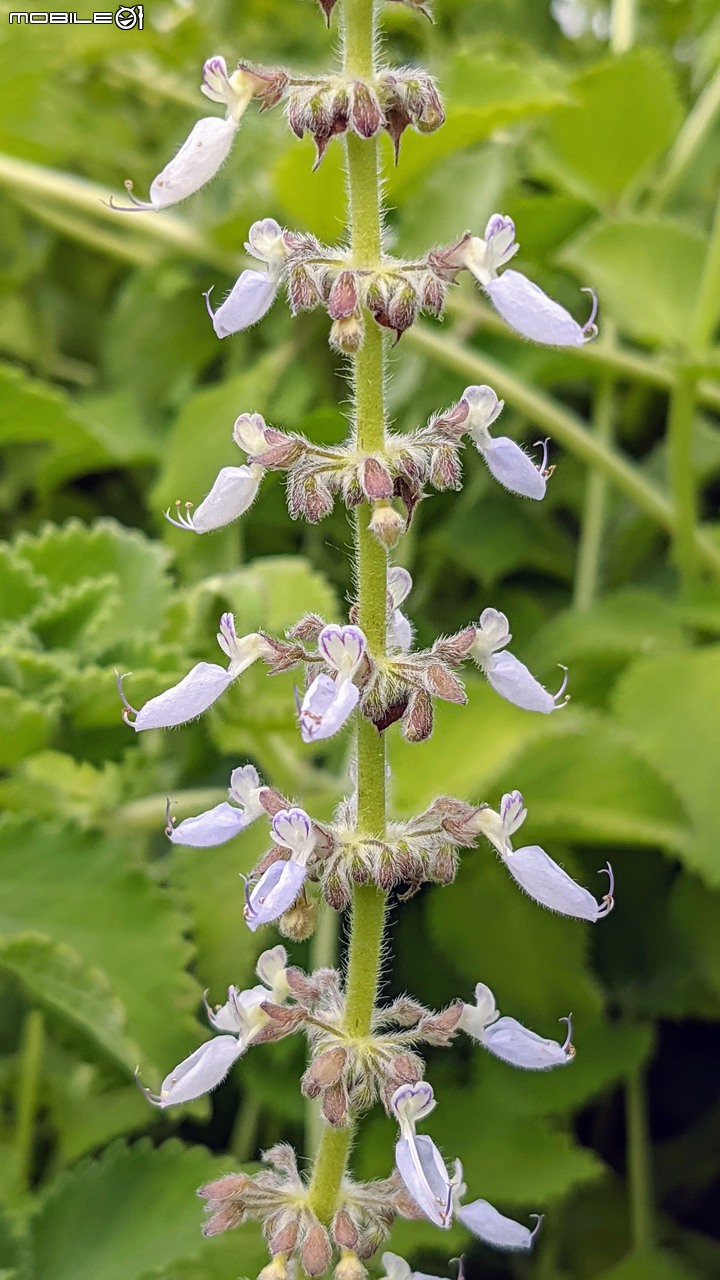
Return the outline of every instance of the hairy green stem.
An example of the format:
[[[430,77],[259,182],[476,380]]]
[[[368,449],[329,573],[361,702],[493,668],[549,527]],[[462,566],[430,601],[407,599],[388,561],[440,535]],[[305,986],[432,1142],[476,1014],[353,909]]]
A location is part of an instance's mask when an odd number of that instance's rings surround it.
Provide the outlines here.
[[[613,0],[611,10],[611,31],[610,44],[612,52],[616,54],[623,54],[631,48],[634,40],[636,19],[636,0]]]
[[[462,344],[428,327],[416,324],[404,335],[406,341],[431,355],[447,367],[457,370],[470,381],[488,383],[517,410],[535,424],[551,433],[553,438],[582,461],[603,471],[617,488],[657,524],[672,536],[676,533],[677,520],[672,501],[616,450],[608,447],[588,431],[582,419],[550,397],[532,387],[517,375],[479,351],[466,349]],[[715,575],[720,574],[720,549],[712,537],[695,527],[692,541],[698,557]]]
[[[19,1056],[19,1073],[14,1141],[15,1169],[18,1186],[23,1190],[29,1189],[33,1170],[34,1134],[43,1056],[44,1036],[44,1016],[41,1010],[33,1009],[28,1012],[24,1021]]]
[[[668,415],[668,450],[669,482],[674,501],[675,531],[674,544],[676,565],[683,590],[690,593],[697,582],[699,565],[695,538],[698,520],[697,489],[692,459],[693,429],[698,397],[698,375],[692,363],[698,353],[702,353],[712,340],[717,325],[720,308],[720,201],[719,197],[706,253],[700,285],[687,338],[685,355],[678,364],[674,391],[671,397]]]
[[[595,601],[600,583],[602,559],[608,498],[608,478],[599,468],[593,468],[588,472],[574,587],[574,605],[579,610],[587,610]],[[596,390],[593,422],[595,438],[607,446],[612,446],[614,418],[616,401],[614,384],[611,376],[605,375]]]
[[[647,1098],[644,1075],[641,1069],[627,1076],[625,1087],[627,1169],[633,1250],[637,1253],[651,1252],[655,1244],[655,1231],[651,1159],[651,1148],[647,1110]]]
[[[350,943],[346,983],[346,1030],[360,1038],[369,1034],[379,979],[386,897],[373,886],[356,886],[352,906]],[[381,211],[377,140],[363,140],[349,132],[346,139],[351,253],[355,266],[377,266],[381,251]],[[361,452],[382,451],[385,441],[384,375],[383,337],[379,328],[367,315],[364,342],[354,358],[352,381],[356,443]],[[374,656],[384,655],[386,635],[387,555],[370,530],[370,508],[364,503],[358,508],[356,524],[356,563],[358,594],[358,620]],[[384,740],[372,724],[359,717],[357,734],[357,830],[380,838],[385,832],[386,813]],[[320,1220],[329,1224],[334,1214],[352,1140],[352,1126],[341,1129],[324,1128],[311,1181],[311,1203]],[[344,69],[347,75],[366,76],[373,72],[374,30],[374,0],[344,0]]]

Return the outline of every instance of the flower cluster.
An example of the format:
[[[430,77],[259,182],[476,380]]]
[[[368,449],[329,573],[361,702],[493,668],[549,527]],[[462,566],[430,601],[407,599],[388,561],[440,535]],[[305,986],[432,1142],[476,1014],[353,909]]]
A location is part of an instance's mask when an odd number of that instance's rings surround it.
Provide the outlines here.
[[[208,1211],[205,1233],[213,1236],[251,1218],[261,1224],[272,1258],[260,1280],[283,1280],[299,1264],[307,1276],[322,1276],[335,1259],[335,1280],[363,1280],[366,1260],[382,1247],[397,1217],[425,1218],[443,1231],[456,1219],[474,1236],[497,1249],[530,1250],[540,1226],[510,1219],[485,1199],[467,1201],[461,1161],[450,1166],[430,1134],[416,1131],[436,1107],[433,1089],[424,1078],[423,1045],[446,1047],[462,1034],[511,1069],[542,1072],[571,1064],[574,1056],[571,1014],[563,1038],[548,1038],[498,1010],[494,994],[483,980],[436,1012],[408,994],[382,1006],[374,988],[361,1018],[351,980],[339,967],[306,972],[291,964],[285,946],[276,945],[260,954],[254,987],[228,987],[226,1002],[205,1010],[214,1034],[166,1075],[157,1093],[143,1087],[149,1102],[161,1110],[189,1103],[217,1088],[250,1047],[302,1033],[309,1051],[300,1090],[319,1104],[326,1132],[350,1130],[362,1112],[379,1103],[399,1127],[393,1163],[383,1181],[361,1182],[339,1172],[329,1206],[286,1142],[267,1150],[259,1173],[227,1174],[199,1190]],[[476,846],[486,840],[512,881],[536,904],[575,920],[597,923],[613,908],[614,882],[609,864],[607,890],[598,899],[537,844],[514,846],[527,814],[520,791],[508,791],[495,809],[488,802],[440,795],[420,814],[372,825],[363,806],[362,750],[350,757],[348,791],[327,822],[264,782],[252,763],[240,764],[230,775],[227,800],[177,822],[168,801],[165,830],[169,842],[198,850],[231,843],[253,823],[267,824],[268,846],[238,892],[238,918],[252,933],[273,926],[292,943],[311,936],[320,910],[345,911],[364,885],[402,902],[428,883],[449,885],[464,857],[484,856]],[[298,748],[311,750],[353,725],[378,748],[381,781],[385,736],[394,724],[411,744],[430,737],[436,700],[461,704],[468,700],[460,669],[473,663],[499,698],[528,713],[551,715],[566,705],[567,670],[554,693],[512,652],[509,618],[491,604],[454,634],[420,648],[405,608],[414,584],[408,570],[384,557],[372,599],[384,618],[369,618],[362,559],[364,539],[358,534],[359,590],[344,619],[304,615],[284,635],[238,634],[232,613],[221,615],[217,636],[224,663],[198,661],[180,681],[135,709],[126,698],[125,676],[117,676],[124,717],[136,733],[180,727],[205,714],[253,664],[262,663],[270,675],[295,669]],[[552,473],[546,440],[535,457],[496,427],[504,405],[490,386],[467,386],[455,402],[409,432],[377,430],[372,448],[355,420],[344,444],[330,448],[268,424],[259,412],[240,412],[231,434],[244,460],[223,468],[198,506],[178,501],[165,517],[181,531],[202,535],[225,527],[248,511],[269,471],[285,472],[289,515],[316,524],[340,501],[349,511],[364,507],[363,520],[386,553],[395,546],[429,487],[455,491],[463,485],[463,450],[473,444],[493,480],[514,496],[542,502]],[[493,213],[482,238],[470,232],[411,261],[381,253],[371,261],[353,243],[330,247],[267,216],[251,224],[245,248],[251,260],[223,299],[204,295],[214,332],[221,340],[260,322],[283,289],[293,314],[320,307],[328,314],[332,348],[351,356],[361,351],[374,324],[400,338],[422,311],[437,317],[461,272],[469,272],[508,325],[526,339],[553,346],[580,346],[595,335],[596,299],[585,325],[509,264],[520,250],[511,218]],[[224,165],[245,111],[254,100],[262,112],[283,102],[293,134],[313,136],[319,162],[332,138],[351,133],[348,152],[386,131],[397,151],[406,128],[429,134],[443,124],[444,109],[432,78],[422,70],[381,68],[362,79],[348,62],[338,74],[310,78],[243,62],[230,74],[222,56],[204,63],[202,93],[225,112],[199,120],[177,154],[152,182],[147,203],[131,199],[131,210],[162,211],[199,191]],[[385,1280],[413,1280],[407,1261],[385,1252]],[[402,1],[429,17],[425,0]],[[328,22],[336,0],[319,0]]]

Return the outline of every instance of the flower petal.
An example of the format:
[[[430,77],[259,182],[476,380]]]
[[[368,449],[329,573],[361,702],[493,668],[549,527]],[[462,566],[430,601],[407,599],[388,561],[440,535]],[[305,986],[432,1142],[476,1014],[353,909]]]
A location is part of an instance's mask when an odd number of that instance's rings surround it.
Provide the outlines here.
[[[208,308],[216,335],[222,338],[251,327],[263,317],[273,304],[278,286],[268,273],[254,270],[245,270],[240,276],[225,300],[213,314],[208,300]]]
[[[252,820],[245,811],[223,801],[213,808],[199,815],[185,819],[175,827],[168,826],[168,835],[171,843],[198,848],[213,847],[225,843],[241,832]]]
[[[526,710],[549,714],[558,708],[556,697],[550,694],[532,675],[527,667],[508,651],[490,656],[482,666],[491,687],[504,698],[515,705]]]
[[[244,1053],[244,1047],[237,1037],[232,1035],[221,1035],[205,1043],[175,1068],[163,1081],[159,1095],[152,1095],[149,1090],[144,1090],[150,1102],[161,1108],[188,1102],[200,1097],[217,1087],[227,1075],[232,1065]]]
[[[426,1135],[402,1138],[396,1143],[395,1154],[397,1168],[408,1192],[427,1218],[438,1226],[447,1229],[452,1225],[452,1192],[446,1168],[439,1151],[430,1137]]]
[[[303,699],[300,711],[300,724],[303,741],[307,743],[328,738],[335,734],[343,725],[357,705],[360,696],[358,688],[348,680],[337,683],[328,675],[323,673],[317,676],[308,689]]]
[[[456,1211],[458,1219],[465,1227],[487,1243],[499,1249],[516,1250],[530,1250],[541,1221],[540,1218],[532,1231],[523,1225],[503,1215],[485,1200],[478,1200],[468,1205],[458,1207]]]
[[[301,890],[307,874],[306,868],[293,860],[274,862],[262,876],[248,898],[244,913],[249,928],[253,933],[261,925],[273,922],[292,906]]]
[[[244,991],[239,991],[234,985],[228,988],[228,999],[225,1004],[213,1010],[206,1004],[208,1019],[215,1029],[243,1036],[247,1030],[247,1014],[250,1009],[255,1008],[268,999],[268,988],[258,984],[254,988]]]
[[[543,1070],[566,1065],[574,1058],[574,1051],[569,1043],[565,1046],[555,1041],[543,1038],[523,1026],[512,1017],[502,1017],[486,1029],[479,1039],[481,1044],[495,1056],[516,1067],[528,1070]]]
[[[198,717],[210,707],[228,687],[234,677],[225,669],[215,664],[200,662],[178,684],[145,703],[138,713],[134,722],[128,721],[136,731],[158,728],[168,728],[183,724]]]
[[[383,1280],[412,1280],[413,1273],[409,1264],[401,1257],[391,1252],[386,1252],[382,1254],[381,1262],[385,1273]]]
[[[289,991],[285,977],[285,971],[287,966],[288,956],[285,947],[280,944],[265,951],[260,955],[256,967],[256,973],[266,988],[274,993],[281,986],[285,991]],[[281,1003],[276,998],[276,1003]]]
[[[503,860],[513,878],[533,899],[549,909],[564,915],[594,922],[608,914],[612,904],[612,881],[609,895],[599,903],[589,891],[575,881],[539,846],[526,846],[515,851],[506,853]]]
[[[361,629],[353,625],[341,626],[330,624],[321,631],[318,638],[318,649],[329,666],[351,678],[361,661],[366,648],[366,638]]]
[[[157,210],[179,203],[200,189],[215,176],[228,156],[232,146],[237,127],[234,121],[216,117],[205,117],[198,121],[176,155],[155,178],[150,188],[150,205]]]
[[[242,465],[237,467],[225,467],[219,473],[209,493],[188,519],[189,527],[195,532],[200,534],[216,530],[230,524],[248,510],[256,498],[263,473],[263,467]]]
[[[464,1005],[459,1025],[467,1034],[484,1044],[485,1029],[499,1017],[493,993],[486,984],[478,983],[475,989],[476,1006]]]
[[[595,333],[595,326],[590,322],[582,328],[567,310],[548,296],[535,284],[522,274],[509,268],[500,276],[485,283],[484,287],[491,301],[506,323],[526,338],[549,346],[583,346]]]
[[[517,443],[506,437],[490,438],[487,443],[478,447],[493,477],[512,493],[538,500],[544,498],[546,491],[546,479],[532,460]]]

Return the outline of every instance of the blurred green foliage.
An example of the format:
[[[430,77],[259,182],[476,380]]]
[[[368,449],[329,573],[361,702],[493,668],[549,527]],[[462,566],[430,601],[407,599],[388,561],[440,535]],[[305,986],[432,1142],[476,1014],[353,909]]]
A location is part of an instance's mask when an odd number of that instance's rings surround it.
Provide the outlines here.
[[[0,27],[0,451],[0,712],[0,1276],[7,1280],[230,1280],[259,1271],[265,1254],[255,1227],[203,1241],[195,1186],[284,1136],[303,1147],[308,1118],[297,1088],[303,1053],[296,1042],[255,1050],[211,1100],[168,1115],[151,1111],[132,1081],[136,1063],[152,1084],[204,1038],[201,993],[249,983],[259,943],[242,928],[239,877],[263,850],[256,828],[216,851],[168,848],[163,836],[165,795],[182,816],[222,796],[231,768],[247,759],[321,817],[345,785],[346,742],[312,755],[298,743],[290,680],[250,672],[209,716],[190,728],[136,740],[119,719],[113,669],[132,670],[131,698],[140,702],[213,652],[216,616],[230,607],[241,630],[286,628],[306,609],[338,617],[349,587],[347,518],[339,511],[317,529],[291,525],[277,476],[241,524],[205,540],[182,536],[161,519],[165,506],[204,495],[220,466],[237,463],[231,423],[245,409],[329,443],[344,438],[345,388],[320,315],[291,320],[280,304],[259,328],[218,345],[200,295],[234,280],[248,223],[267,214],[335,241],[342,234],[344,193],[339,143],[311,176],[311,147],[296,143],[277,114],[246,117],[231,160],[215,183],[177,213],[122,218],[100,203],[130,174],[142,194],[202,110],[198,68],[209,53],[323,70],[334,44],[311,0],[150,0],[142,33],[105,27],[11,26]],[[448,125],[430,138],[405,135],[399,169],[385,148],[389,243],[410,254],[482,226],[497,207],[516,217],[523,269],[573,308],[579,284],[600,290],[603,338],[578,354],[534,349],[513,338],[465,284],[455,294],[443,329],[411,331],[393,354],[392,414],[398,429],[417,425],[474,381],[499,379],[507,433],[529,443],[548,433],[558,470],[541,507],[498,492],[475,455],[467,458],[465,490],[423,504],[400,554],[416,579],[410,609],[422,643],[495,605],[511,615],[516,650],[548,682],[559,658],[571,667],[572,704],[549,721],[521,713],[472,681],[468,708],[444,708],[431,742],[412,748],[392,736],[393,802],[399,814],[414,813],[439,791],[495,803],[506,788],[520,787],[530,808],[529,833],[589,884],[608,857],[616,868],[618,908],[596,931],[544,913],[516,891],[485,848],[466,854],[456,887],[424,893],[394,917],[388,992],[408,989],[438,1006],[487,980],[502,1007],[546,1034],[572,1008],[578,1054],[570,1072],[526,1078],[464,1045],[432,1056],[428,1069],[440,1101],[432,1132],[449,1157],[460,1153],[472,1192],[519,1213],[548,1212],[535,1257],[519,1261],[475,1249],[467,1273],[499,1280],[712,1280],[720,1274],[720,817],[716,791],[720,768],[720,434],[720,347],[689,348],[720,174],[720,20],[714,0],[649,0],[637,5],[636,47],[618,55],[607,48],[607,5],[533,0],[437,0],[435,27],[393,4],[385,12],[387,60],[429,65],[446,95]],[[469,1244],[458,1227],[441,1239],[429,1223],[400,1224],[391,1247],[445,1276],[448,1257]],[[697,504],[696,570],[680,584],[668,536],[679,524],[683,464]],[[391,1161],[392,1125],[374,1115],[353,1154],[359,1173],[385,1176]],[[695,378],[686,460],[666,445],[667,406],[688,367]],[[608,483],[601,537],[587,555],[589,486]],[[298,962],[312,963],[313,945],[293,949]],[[602,423],[609,403],[615,445]]]

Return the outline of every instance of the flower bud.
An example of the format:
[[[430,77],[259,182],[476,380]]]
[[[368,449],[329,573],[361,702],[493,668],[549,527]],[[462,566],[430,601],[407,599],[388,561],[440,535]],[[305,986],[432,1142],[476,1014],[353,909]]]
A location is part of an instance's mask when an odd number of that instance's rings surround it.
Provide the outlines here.
[[[324,878],[322,888],[324,897],[329,907],[337,911],[343,911],[349,906],[351,899],[351,891],[347,878],[341,874],[338,869],[332,869]]]
[[[433,714],[432,701],[429,694],[423,690],[415,690],[411,696],[405,713],[402,720],[403,735],[408,742],[419,742],[427,740],[431,736],[433,725]]]
[[[244,1216],[244,1210],[242,1206],[231,1202],[227,1202],[217,1209],[201,1228],[203,1236],[212,1237],[233,1229],[240,1224]]]
[[[373,505],[373,511],[369,525],[370,530],[380,543],[388,550],[392,549],[397,543],[405,528],[405,522],[402,516],[388,504],[384,502],[379,502]]]
[[[349,124],[353,131],[360,137],[367,139],[371,138],[381,129],[383,122],[383,117],[378,98],[373,89],[362,81],[355,81],[350,87],[350,103]]]
[[[360,1261],[356,1254],[351,1251],[343,1251],[340,1261],[337,1265],[334,1272],[334,1280],[363,1280],[367,1273],[366,1269]]]
[[[418,309],[418,298],[415,290],[410,282],[406,280],[393,293],[387,307],[387,317],[388,327],[392,328],[396,333],[398,340],[407,329],[413,324]]]
[[[327,1233],[320,1223],[315,1221],[308,1230],[303,1241],[300,1253],[302,1266],[307,1276],[312,1277],[322,1276],[329,1267],[332,1254],[332,1247]]]
[[[343,319],[335,320],[330,330],[329,343],[333,349],[343,354],[355,354],[362,345],[364,334],[364,322],[360,313],[356,313]]]
[[[331,319],[336,320],[346,319],[357,312],[358,304],[358,292],[356,274],[351,270],[343,270],[337,276],[331,288],[328,303],[328,313]]]
[[[313,1061],[303,1077],[303,1093],[308,1082],[322,1090],[336,1084],[341,1080],[347,1061],[347,1050],[341,1046],[326,1050]]]
[[[314,934],[317,923],[317,905],[314,901],[305,903],[301,898],[293,907],[282,915],[278,921],[278,927],[281,934],[294,942],[301,942],[306,940]]]
[[[463,705],[468,701],[463,685],[455,675],[441,662],[434,662],[427,666],[422,673],[425,687],[432,695],[443,700]]]
[[[336,1244],[344,1250],[354,1250],[357,1244],[359,1236],[359,1229],[347,1209],[341,1207],[336,1214],[332,1224],[332,1234]]]
[[[306,644],[316,644],[320,633],[326,625],[326,621],[316,614],[306,614],[286,633],[290,639],[297,639]],[[286,803],[283,807],[287,807]]]
[[[435,317],[439,317],[443,313],[445,298],[445,285],[435,276],[429,273],[421,279],[420,288],[421,306],[422,310]]]
[[[386,465],[377,458],[370,456],[364,459],[359,465],[358,472],[358,480],[364,496],[368,501],[387,500],[393,496],[393,479]]]
[[[289,274],[287,283],[289,300],[293,315],[312,309],[318,305],[318,296],[313,284],[309,270],[302,263],[292,267]]]
[[[339,1082],[324,1091],[322,1106],[322,1113],[328,1123],[334,1127],[341,1127],[347,1122],[348,1108],[348,1100],[346,1091],[343,1083]]]
[[[445,114],[443,106],[435,85],[430,76],[421,73],[420,102],[420,109],[413,122],[418,131],[425,134],[433,132],[439,129],[445,121]]]
[[[291,1215],[284,1210],[265,1223],[265,1233],[272,1254],[290,1254],[295,1248],[299,1232],[299,1215]]]
[[[288,481],[287,497],[289,514],[294,520],[301,516],[311,523],[317,523],[329,514],[333,507],[333,499],[331,491],[322,476],[291,471]]]
[[[445,885],[452,883],[457,873],[458,861],[454,847],[450,844],[445,844],[435,851],[431,866],[431,875],[434,882]]]
[[[430,474],[430,481],[436,489],[441,490],[453,489],[458,491],[462,486],[462,468],[457,449],[450,445],[443,445],[433,450],[431,459]]]

